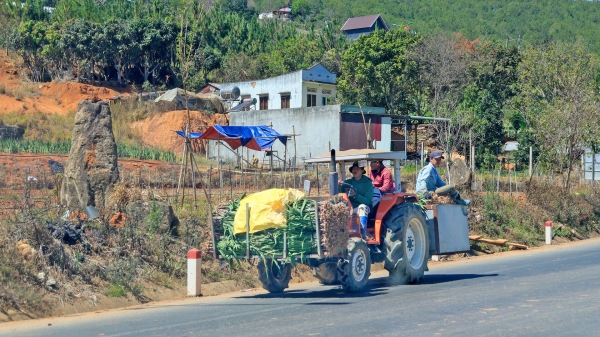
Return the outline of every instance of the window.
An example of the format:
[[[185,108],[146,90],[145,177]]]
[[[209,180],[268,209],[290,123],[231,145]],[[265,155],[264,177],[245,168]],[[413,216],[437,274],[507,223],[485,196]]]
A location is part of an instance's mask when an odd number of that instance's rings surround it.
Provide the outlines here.
[[[268,95],[264,95],[266,96],[260,96],[259,99],[259,109],[262,110],[268,110],[268,102],[269,98]]]
[[[328,97],[327,96],[323,96],[322,99],[322,105],[325,106],[326,106],[328,101]]]
[[[291,96],[290,94],[281,94],[281,109],[290,108],[290,104]]]
[[[313,94],[307,94],[307,107],[312,107],[318,105],[316,104],[317,100],[316,99],[317,95]]]

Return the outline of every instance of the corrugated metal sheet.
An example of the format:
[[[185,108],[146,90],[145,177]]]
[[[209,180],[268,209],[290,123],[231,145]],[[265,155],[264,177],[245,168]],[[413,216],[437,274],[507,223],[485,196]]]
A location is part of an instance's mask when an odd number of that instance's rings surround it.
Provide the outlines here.
[[[349,18],[345,23],[341,29],[343,31],[358,29],[365,28],[370,28],[380,16],[378,13],[377,15],[363,16],[361,17]]]
[[[352,149],[363,149],[367,147],[367,139],[363,122],[363,118],[361,114],[342,114],[340,124],[340,151]],[[381,124],[382,120],[380,116],[365,115],[364,120],[367,124],[371,123],[370,132],[372,140],[382,141],[381,132],[382,128]]]

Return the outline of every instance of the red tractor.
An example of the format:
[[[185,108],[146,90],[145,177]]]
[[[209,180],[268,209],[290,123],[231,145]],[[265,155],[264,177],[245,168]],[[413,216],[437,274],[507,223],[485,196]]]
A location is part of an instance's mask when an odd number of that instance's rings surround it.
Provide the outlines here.
[[[316,228],[317,251],[300,261],[311,267],[316,278],[324,285],[340,284],[346,291],[355,292],[362,290],[367,283],[370,275],[371,264],[383,262],[392,283],[397,284],[417,283],[423,278],[430,256],[470,251],[466,206],[458,205],[433,205],[422,208],[418,203],[417,195],[398,190],[392,193],[384,194],[378,205],[370,212],[367,229],[367,238],[361,238],[358,219],[354,216],[348,224],[351,234],[348,243],[346,256],[331,258],[325,257],[321,248],[320,227],[317,219]],[[336,156],[327,154],[306,160],[307,164],[330,164],[330,191],[337,191],[338,176],[335,167],[339,164],[342,180],[345,174],[345,163],[350,163],[355,161],[390,160],[394,162],[394,174],[396,185],[400,190],[400,160],[404,159],[405,152],[392,152],[376,150],[350,150],[338,152]],[[259,278],[264,288],[270,292],[280,292],[287,288],[291,275],[292,266],[288,263],[282,263],[285,257],[285,248],[281,255],[270,260],[261,260],[258,265]],[[332,196],[309,197],[316,205],[318,201],[329,200]]]

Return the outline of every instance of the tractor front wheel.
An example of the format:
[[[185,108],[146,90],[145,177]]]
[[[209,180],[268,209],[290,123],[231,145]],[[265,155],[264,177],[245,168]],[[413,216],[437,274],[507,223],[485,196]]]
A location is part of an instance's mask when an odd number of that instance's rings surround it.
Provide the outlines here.
[[[370,273],[371,262],[370,251],[366,243],[361,238],[350,238],[348,245],[348,256],[347,260],[343,260],[338,263],[338,279],[342,284],[343,289],[349,292],[357,292],[362,290],[366,286]]]
[[[288,288],[291,277],[292,266],[288,263],[283,263],[276,260],[268,259],[260,261],[257,266],[259,279],[264,289],[272,293],[279,293],[284,291],[284,289]]]

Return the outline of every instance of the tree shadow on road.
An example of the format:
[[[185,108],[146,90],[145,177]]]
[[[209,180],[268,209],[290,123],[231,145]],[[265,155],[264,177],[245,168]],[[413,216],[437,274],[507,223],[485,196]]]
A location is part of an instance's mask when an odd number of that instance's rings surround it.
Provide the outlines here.
[[[495,277],[500,275],[496,273],[494,274],[426,274],[420,284],[436,284],[456,281],[463,280],[473,279],[485,277]]]

